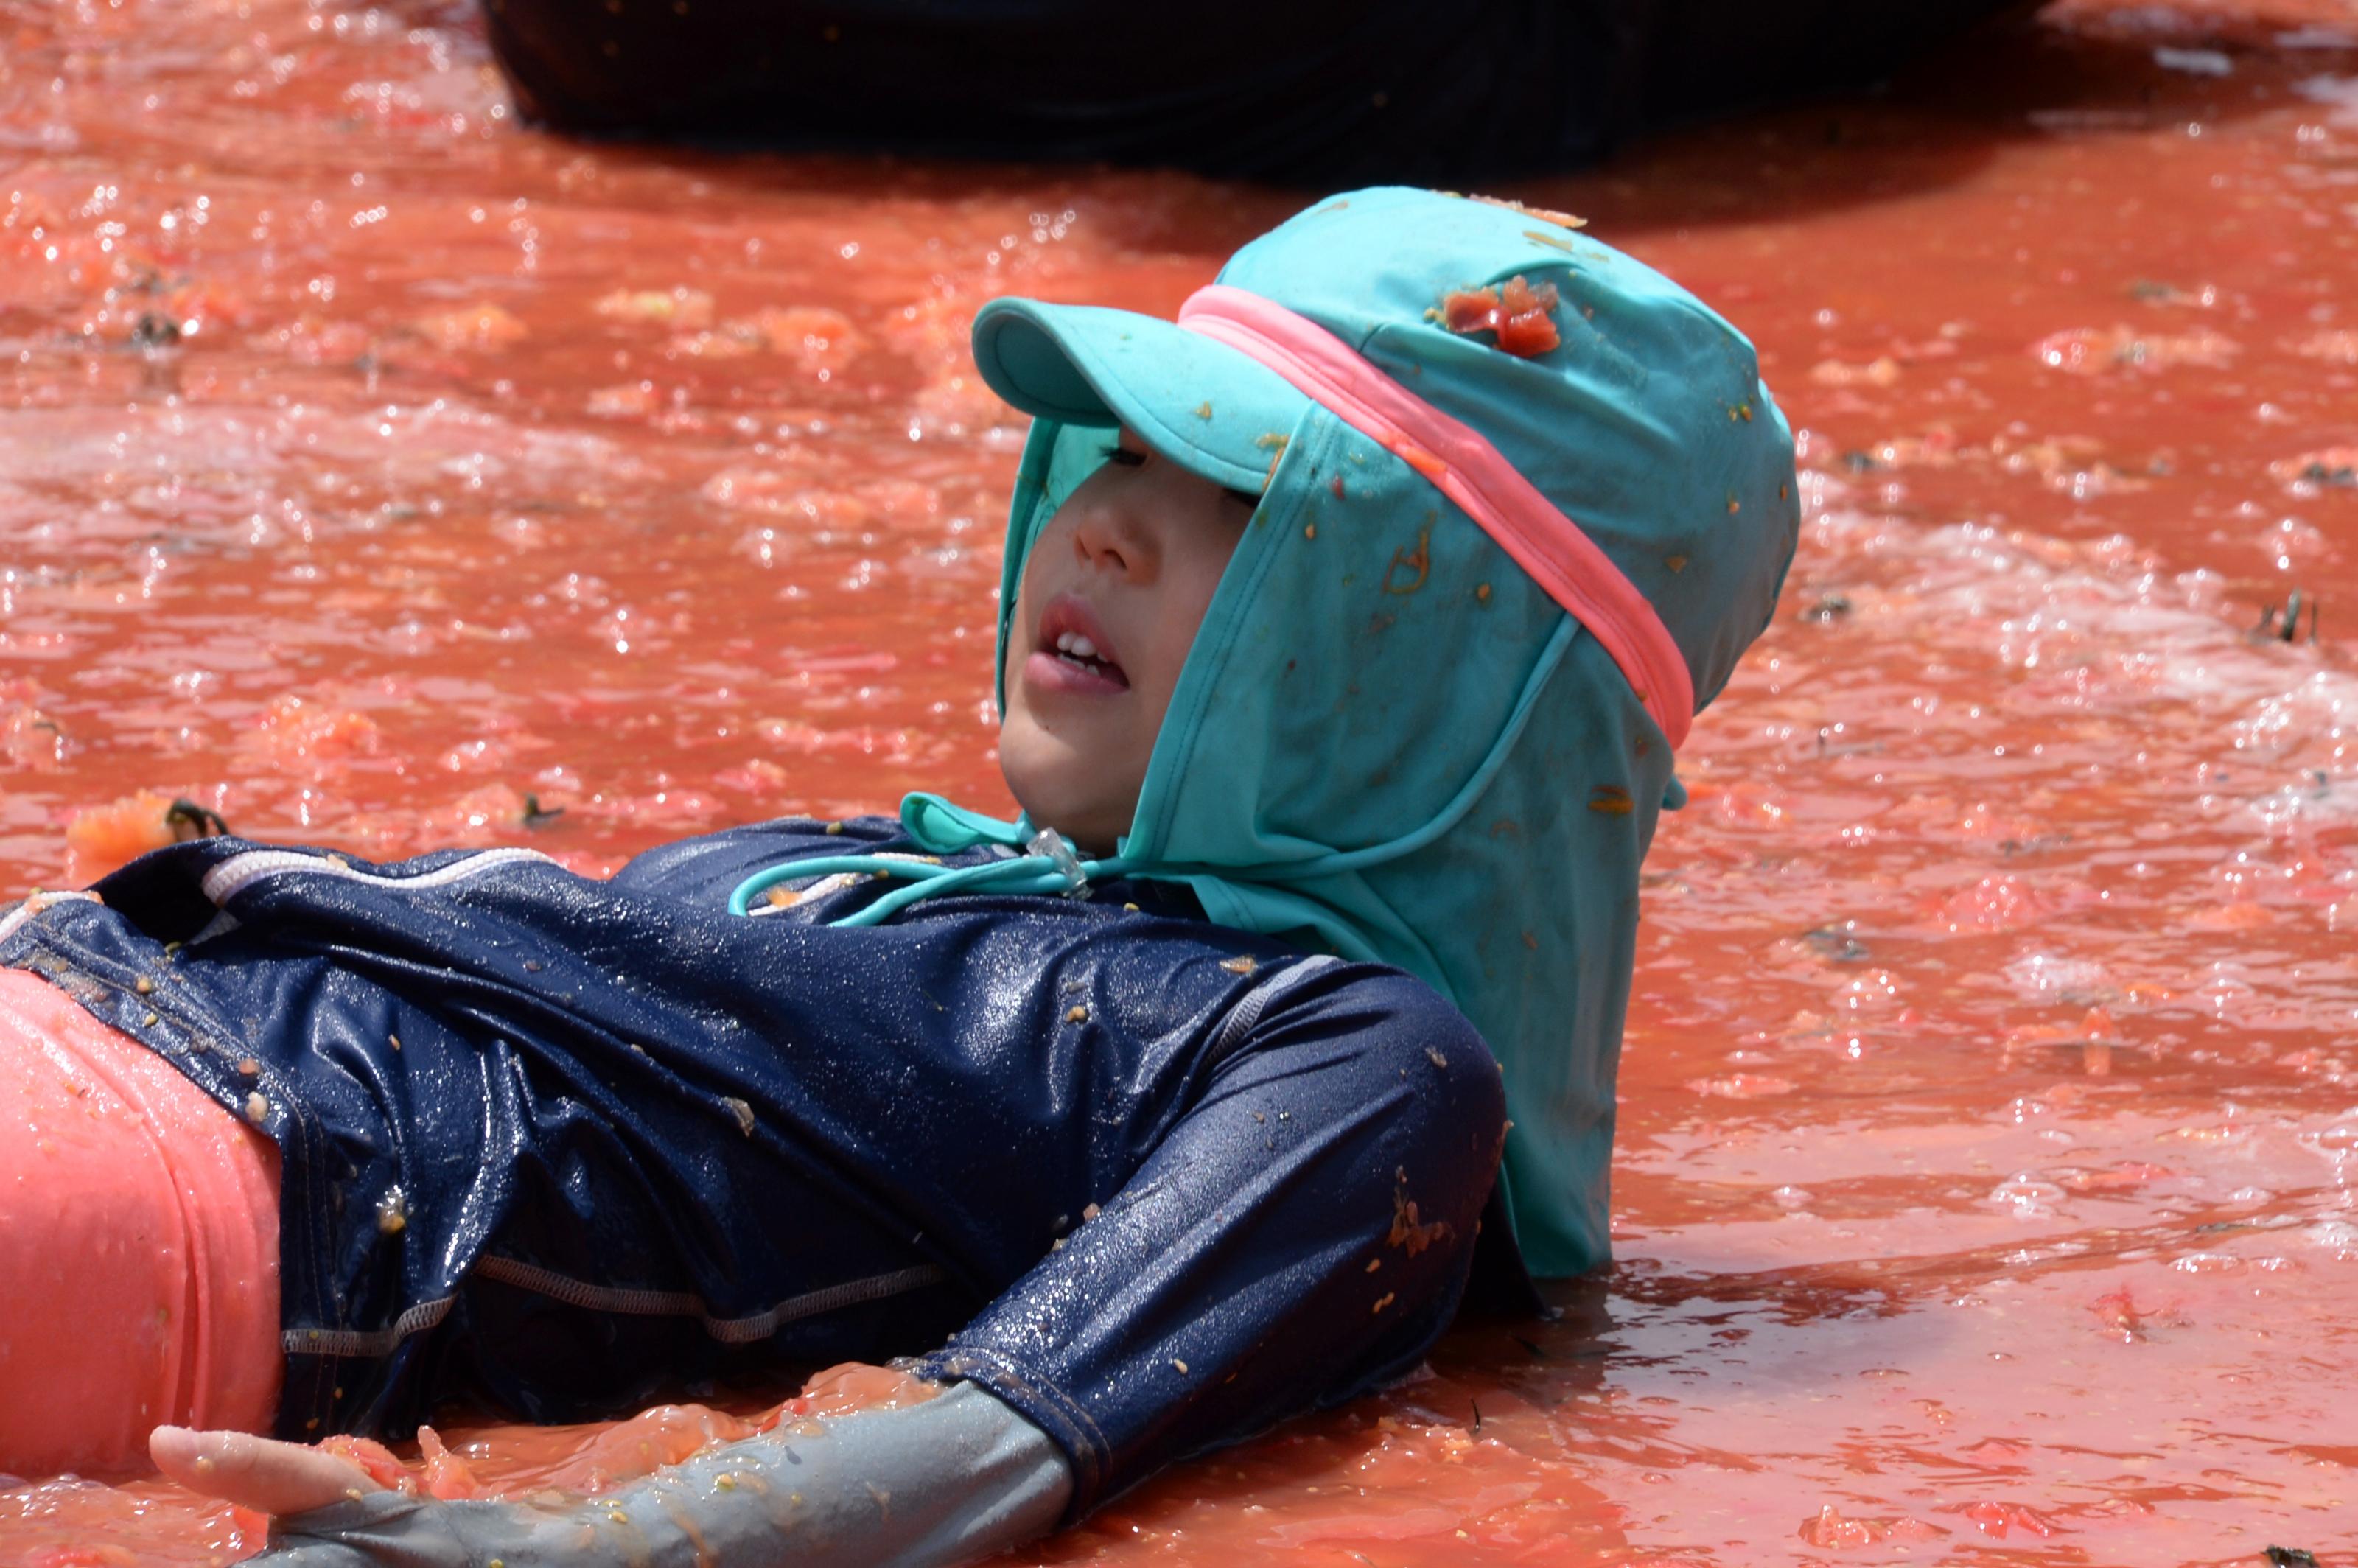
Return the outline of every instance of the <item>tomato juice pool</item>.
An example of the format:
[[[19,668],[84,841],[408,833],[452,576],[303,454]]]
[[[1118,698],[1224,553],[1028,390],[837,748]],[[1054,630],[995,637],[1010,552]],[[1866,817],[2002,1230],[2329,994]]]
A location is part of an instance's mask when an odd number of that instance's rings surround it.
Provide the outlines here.
[[[1597,170],[1501,192],[1563,211],[1693,287],[1749,333],[1801,438],[1804,537],[1778,619],[1680,758],[1693,797],[1654,846],[1622,1073],[1613,1269],[1559,1289],[1554,1322],[1463,1325],[1406,1383],[1174,1470],[1016,1560],[1052,1563],[1410,1564],[2252,1563],[2358,1554],[2358,7],[2344,0],[2071,1],[1914,68],[1881,95],[1759,114],[1645,145]],[[80,0],[0,14],[0,892],[79,883],[166,837],[178,800],[250,834],[393,858],[444,845],[527,842],[593,874],[662,839],[768,816],[885,811],[914,786],[1001,808],[988,698],[1001,519],[1021,431],[965,359],[973,309],[1003,291],[1166,312],[1302,195],[1144,173],[751,156],[557,140],[515,124],[465,6]],[[0,1564],[222,1563],[258,1549],[254,1522],[145,1477],[0,1478]],[[746,1428],[773,1393],[590,1429],[528,1429],[454,1412],[414,1459],[454,1487],[594,1488]]]

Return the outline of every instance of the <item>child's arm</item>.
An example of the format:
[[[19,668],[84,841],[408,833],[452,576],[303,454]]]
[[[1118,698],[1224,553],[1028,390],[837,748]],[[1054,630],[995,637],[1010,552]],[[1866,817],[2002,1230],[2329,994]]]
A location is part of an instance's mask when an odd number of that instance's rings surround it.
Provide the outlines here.
[[[284,1515],[272,1529],[272,1552],[254,1561],[277,1568],[752,1568],[789,1560],[844,1564],[950,1564],[975,1561],[1046,1531],[1061,1519],[1073,1488],[1065,1459],[1046,1435],[979,1387],[960,1383],[930,1400],[900,1409],[857,1412],[824,1422],[821,1432],[783,1429],[722,1446],[638,1483],[559,1508],[483,1500],[443,1501],[374,1490],[356,1468],[316,1450],[227,1434],[180,1434],[157,1441],[157,1459],[176,1480],[253,1506],[308,1510]]]
[[[1076,1518],[1173,1461],[1246,1437],[1308,1409],[1336,1404],[1411,1370],[1455,1315],[1508,1126],[1498,1065],[1472,1025],[1442,998],[1407,975],[1369,966],[1307,958],[1269,968],[1221,1026],[1209,1085],[1168,1124],[1127,1184],[919,1366],[920,1374],[980,1382],[1053,1436],[1074,1464]]]

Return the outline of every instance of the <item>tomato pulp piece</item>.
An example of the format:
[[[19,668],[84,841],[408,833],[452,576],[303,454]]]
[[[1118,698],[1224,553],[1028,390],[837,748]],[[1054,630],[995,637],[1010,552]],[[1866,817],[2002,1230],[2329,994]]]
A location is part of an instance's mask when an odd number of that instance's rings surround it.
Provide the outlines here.
[[[1520,274],[1500,286],[1451,291],[1444,297],[1440,317],[1448,330],[1461,335],[1488,330],[1496,335],[1496,346],[1502,351],[1526,359],[1559,347],[1562,339],[1552,315],[1561,297],[1552,283],[1531,284]]]

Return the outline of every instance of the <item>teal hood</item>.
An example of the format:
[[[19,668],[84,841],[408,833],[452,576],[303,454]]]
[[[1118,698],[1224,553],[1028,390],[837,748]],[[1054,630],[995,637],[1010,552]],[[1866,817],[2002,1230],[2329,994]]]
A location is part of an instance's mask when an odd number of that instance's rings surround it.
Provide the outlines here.
[[[1184,881],[1214,921],[1407,969],[1452,1000],[1477,1025],[1502,1065],[1512,1126],[1501,1177],[1521,1250],[1534,1274],[1566,1276],[1605,1260],[1616,1071],[1633,964],[1640,865],[1661,807],[1679,802],[1672,746],[1769,618],[1799,529],[1791,437],[1740,333],[1674,283],[1550,214],[1423,190],[1379,188],[1323,201],[1240,250],[1177,324],[1123,312],[1006,299],[986,306],[974,328],[979,368],[999,394],[1034,416],[1011,510],[1001,600],[1001,650],[1030,545],[1061,503],[1103,460],[1106,427],[1120,422],[1174,462],[1263,497],[1207,611],[1159,735],[1131,832],[1109,862],[1078,862],[1054,834],[1036,845],[1065,879],[1110,871]],[[1037,824],[1000,824],[919,795],[903,806],[911,833],[935,849],[1033,842]],[[1423,423],[1404,438],[1368,408],[1396,404]],[[1312,366],[1251,336],[1257,321],[1310,355]]]

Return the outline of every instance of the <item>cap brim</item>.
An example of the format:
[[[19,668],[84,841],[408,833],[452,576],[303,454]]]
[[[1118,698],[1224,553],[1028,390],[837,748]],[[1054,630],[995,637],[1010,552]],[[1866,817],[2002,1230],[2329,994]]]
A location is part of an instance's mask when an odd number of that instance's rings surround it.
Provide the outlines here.
[[[1160,319],[1107,308],[1051,305],[1017,297],[991,299],[977,315],[971,341],[978,370],[993,391],[1014,406],[1036,416],[1083,425],[1127,427],[1153,450],[1218,485],[1260,492],[1310,399],[1278,374],[1235,349]]]

